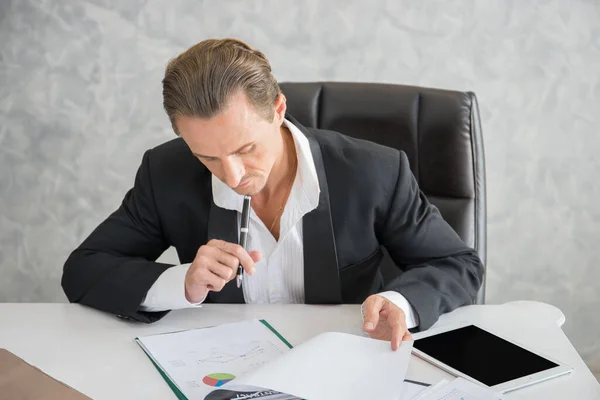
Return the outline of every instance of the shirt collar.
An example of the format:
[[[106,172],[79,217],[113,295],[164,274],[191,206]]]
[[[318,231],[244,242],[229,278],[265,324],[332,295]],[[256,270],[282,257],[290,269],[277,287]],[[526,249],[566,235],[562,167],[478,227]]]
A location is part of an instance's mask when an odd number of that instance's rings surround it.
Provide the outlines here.
[[[291,132],[294,142],[298,159],[298,171],[293,186],[302,190],[291,191],[298,197],[296,200],[301,204],[306,204],[308,208],[306,212],[315,209],[318,205],[320,190],[317,173],[308,138],[293,123],[284,118],[284,123]],[[212,174],[212,191],[214,204],[219,207],[240,212],[242,211],[243,198],[232,189]]]

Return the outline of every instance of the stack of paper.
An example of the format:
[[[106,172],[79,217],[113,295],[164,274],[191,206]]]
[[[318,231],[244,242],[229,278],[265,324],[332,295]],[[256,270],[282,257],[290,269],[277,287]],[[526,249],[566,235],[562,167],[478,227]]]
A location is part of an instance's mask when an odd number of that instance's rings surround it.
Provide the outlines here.
[[[436,384],[430,386],[422,391],[414,397],[410,398],[403,397],[402,400],[501,400],[502,397],[488,388],[477,385],[469,381],[459,377],[452,381],[443,380]]]
[[[377,340],[366,337],[334,332],[323,333],[290,350],[291,346],[276,330],[263,320],[253,320],[208,328],[137,338],[138,343],[148,355],[180,399],[224,400],[235,399],[262,399],[295,400],[301,398],[316,400],[327,399],[362,400],[366,399],[397,400],[407,385],[404,381],[412,349],[412,342],[403,342],[397,351],[392,351],[389,342]],[[423,385],[417,385],[419,390],[423,390]]]
[[[398,400],[411,400],[415,398],[428,387],[431,385],[425,383],[409,380],[404,380],[402,388],[401,395]]]

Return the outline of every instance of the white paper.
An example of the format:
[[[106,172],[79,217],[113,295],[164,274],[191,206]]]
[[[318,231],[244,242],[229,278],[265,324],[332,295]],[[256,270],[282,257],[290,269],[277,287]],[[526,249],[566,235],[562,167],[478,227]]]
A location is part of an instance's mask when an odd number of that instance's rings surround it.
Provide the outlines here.
[[[402,393],[398,400],[411,400],[428,388],[428,385],[414,383],[410,381],[404,380],[402,387]]]
[[[387,400],[398,400],[402,392],[403,382],[409,362],[412,348],[412,341],[402,342],[398,351],[392,351],[390,341],[382,341],[360,336],[334,332],[327,332],[319,335],[303,343],[259,369],[240,378],[239,383],[269,388],[312,400],[329,400],[333,399],[358,400],[370,399]]]
[[[138,342],[171,379],[188,399],[204,399],[208,393],[229,382],[235,382],[238,377],[257,368],[289,351],[288,347],[277,336],[258,320],[252,320],[206,328],[137,338]]]
[[[416,398],[419,400],[500,400],[502,397],[489,388],[481,386],[460,377],[440,387],[436,387],[432,392],[424,396],[420,395]]]
[[[414,396],[412,400],[419,400],[427,398],[428,395],[438,390],[444,386],[445,386],[451,381],[445,380],[447,379],[442,379],[442,380],[430,386],[421,392],[415,397]]]

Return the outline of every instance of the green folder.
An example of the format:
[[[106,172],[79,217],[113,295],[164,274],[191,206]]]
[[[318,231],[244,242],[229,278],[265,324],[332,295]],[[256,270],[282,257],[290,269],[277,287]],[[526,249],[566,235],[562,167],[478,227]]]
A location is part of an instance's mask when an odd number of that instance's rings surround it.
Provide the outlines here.
[[[144,352],[158,371],[162,377],[166,382],[179,400],[189,400],[179,389],[178,387],[160,367],[154,360],[146,351],[144,347],[140,345],[140,346]],[[293,346],[275,329],[264,319],[258,320],[273,333],[289,348],[293,348]],[[137,336],[136,341],[140,344]]]

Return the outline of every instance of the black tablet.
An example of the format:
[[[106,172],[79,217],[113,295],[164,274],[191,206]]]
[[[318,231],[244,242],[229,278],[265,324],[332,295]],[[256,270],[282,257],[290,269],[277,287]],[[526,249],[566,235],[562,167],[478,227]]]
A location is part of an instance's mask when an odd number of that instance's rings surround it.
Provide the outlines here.
[[[439,367],[452,374],[489,387],[503,393],[571,372],[572,368],[526,348],[489,331],[475,325],[453,325],[425,331],[414,335],[413,353],[423,359]]]

